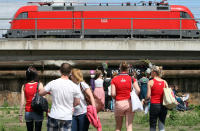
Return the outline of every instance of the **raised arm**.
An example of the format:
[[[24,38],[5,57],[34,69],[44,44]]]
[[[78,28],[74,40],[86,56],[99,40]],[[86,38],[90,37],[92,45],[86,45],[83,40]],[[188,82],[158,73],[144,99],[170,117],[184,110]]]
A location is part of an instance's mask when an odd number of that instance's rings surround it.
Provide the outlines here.
[[[50,92],[45,91],[45,90],[42,83],[40,83],[39,88],[40,92],[39,90],[39,95],[42,96],[44,96]],[[51,84],[47,84],[46,89],[47,87],[49,91],[49,85]]]

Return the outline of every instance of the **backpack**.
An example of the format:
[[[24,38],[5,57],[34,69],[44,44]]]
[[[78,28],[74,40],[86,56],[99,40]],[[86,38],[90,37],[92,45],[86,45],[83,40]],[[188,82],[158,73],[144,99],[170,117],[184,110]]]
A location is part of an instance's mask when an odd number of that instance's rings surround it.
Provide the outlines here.
[[[37,85],[37,90],[34,97],[33,98],[31,103],[31,107],[33,110],[35,112],[40,114],[44,112],[48,112],[48,103],[46,99],[46,98],[43,97],[39,95],[38,89],[39,87],[39,81]]]
[[[141,78],[139,81],[140,85],[139,83],[141,91],[140,92],[140,99],[145,99],[147,94],[147,91],[148,81],[150,81],[146,78]]]

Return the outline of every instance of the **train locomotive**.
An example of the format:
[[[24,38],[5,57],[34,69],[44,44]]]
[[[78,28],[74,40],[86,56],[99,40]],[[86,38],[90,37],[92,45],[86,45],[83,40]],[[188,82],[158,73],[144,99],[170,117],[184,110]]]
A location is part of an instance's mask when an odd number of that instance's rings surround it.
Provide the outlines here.
[[[40,2],[35,5],[30,5],[24,6],[18,9],[10,23],[11,25],[9,30],[3,36],[7,38],[29,38],[37,36],[38,37],[47,37],[49,36],[69,38],[86,37],[90,38],[105,37],[133,37],[146,36],[155,37],[162,36],[171,37],[178,36],[189,38],[194,38],[200,36],[200,31],[197,26],[197,22],[191,12],[187,7],[178,5],[158,4],[153,4],[151,3],[139,5],[130,3],[122,3],[119,5],[111,5],[107,3],[101,3],[97,5],[84,3],[82,4],[65,3],[62,5],[56,6],[52,3],[45,2]]]

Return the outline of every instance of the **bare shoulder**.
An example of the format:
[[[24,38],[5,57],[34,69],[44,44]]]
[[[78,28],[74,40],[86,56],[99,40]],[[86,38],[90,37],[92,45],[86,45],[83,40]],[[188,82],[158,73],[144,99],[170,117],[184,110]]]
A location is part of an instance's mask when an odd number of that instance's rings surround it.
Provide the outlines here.
[[[163,80],[166,85],[168,85],[167,81],[165,80]]]
[[[154,82],[153,80],[149,80],[148,85],[153,86]]]
[[[149,80],[148,84],[149,83],[153,83],[154,81],[153,80]]]

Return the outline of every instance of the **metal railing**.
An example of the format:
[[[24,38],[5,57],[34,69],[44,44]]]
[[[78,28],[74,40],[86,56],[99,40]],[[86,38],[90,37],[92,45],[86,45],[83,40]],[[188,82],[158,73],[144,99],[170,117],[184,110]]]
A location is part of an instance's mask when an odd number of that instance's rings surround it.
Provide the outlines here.
[[[184,29],[183,28],[183,21],[186,20],[193,20],[194,24],[199,23],[196,21],[200,21],[200,18],[22,18],[18,19],[4,18],[0,18],[0,27],[0,31],[4,31],[12,30],[7,28],[9,27],[3,28],[2,27],[2,23],[1,21],[7,21],[7,24],[9,24],[9,20],[34,20],[35,25],[34,29],[12,29],[15,30],[34,30],[35,34],[34,33],[34,38],[37,39],[38,37],[38,31],[41,30],[45,30],[43,29],[38,29],[38,23],[40,22],[39,20],[73,20],[72,23],[72,29],[47,29],[50,30],[76,30],[76,28],[74,28],[75,20],[81,20],[81,30],[80,34],[81,38],[84,38],[85,34],[85,21],[90,20],[130,20],[130,26],[131,28],[125,30],[130,30],[131,39],[132,37],[133,39],[134,31],[141,30],[147,30],[145,31],[152,30],[177,30],[175,31],[179,30],[179,34],[180,38],[178,39],[182,39],[183,37],[182,32],[183,34]],[[134,29],[134,21],[136,21],[138,20],[173,20],[169,22],[177,22],[178,20],[180,27],[176,27],[179,29],[152,29],[154,28],[148,29]],[[124,30],[123,25],[120,25],[122,28]],[[189,30],[195,30],[193,29],[186,29]],[[1,36],[4,33],[0,33]],[[61,23],[62,25],[66,23]],[[158,25],[160,22],[158,21]],[[5,24],[4,22],[3,24]],[[104,30],[106,30],[105,28]],[[155,21],[154,22],[155,24]]]

